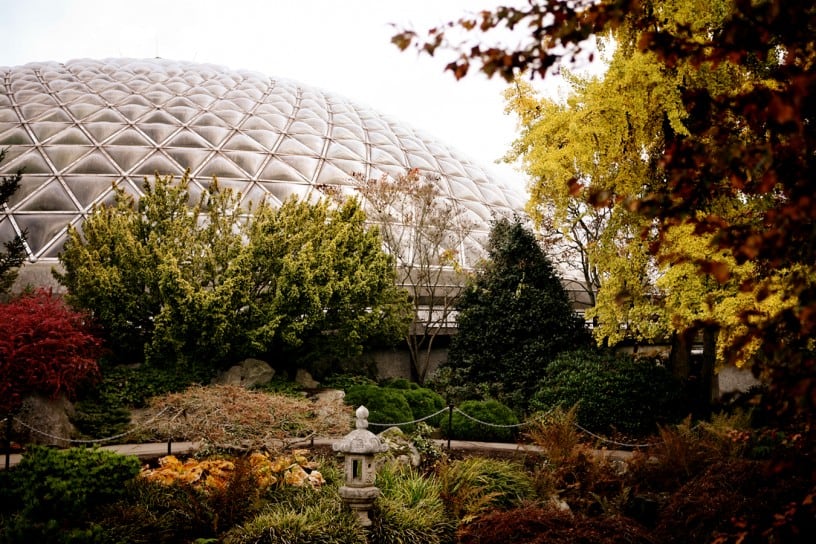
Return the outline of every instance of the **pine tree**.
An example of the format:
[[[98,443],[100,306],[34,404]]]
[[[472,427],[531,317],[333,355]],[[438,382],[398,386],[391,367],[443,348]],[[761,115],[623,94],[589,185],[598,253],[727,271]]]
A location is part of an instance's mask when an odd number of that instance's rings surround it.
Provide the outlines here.
[[[18,269],[25,259],[26,253],[24,241],[24,237],[20,235],[16,235],[15,237],[3,243],[5,249],[0,251],[0,295],[6,293],[12,286],[17,276]],[[11,176],[6,176],[0,177],[0,208],[3,208],[8,200],[16,191],[19,187],[19,183],[23,174],[19,171]],[[5,159],[6,149],[0,149],[0,164]]]
[[[575,314],[558,274],[531,231],[517,218],[512,221],[505,219],[494,221],[490,234],[487,263],[468,286],[458,306],[458,334],[453,338],[447,364],[460,379],[472,384],[487,384],[491,393],[504,402],[524,410],[546,367],[560,352],[590,345],[590,337],[582,320]]]

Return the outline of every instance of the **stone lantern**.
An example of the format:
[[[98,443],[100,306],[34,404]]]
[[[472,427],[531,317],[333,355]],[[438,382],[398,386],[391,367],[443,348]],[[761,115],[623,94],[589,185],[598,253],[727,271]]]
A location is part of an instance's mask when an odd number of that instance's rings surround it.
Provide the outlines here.
[[[368,511],[372,508],[374,500],[379,496],[379,489],[374,486],[376,474],[376,467],[375,454],[386,451],[388,446],[382,443],[379,438],[367,429],[369,411],[363,405],[356,410],[356,429],[337,442],[333,444],[333,450],[344,454],[345,485],[339,489],[340,496],[358,516],[360,524],[365,527],[370,526],[372,522],[368,516]]]

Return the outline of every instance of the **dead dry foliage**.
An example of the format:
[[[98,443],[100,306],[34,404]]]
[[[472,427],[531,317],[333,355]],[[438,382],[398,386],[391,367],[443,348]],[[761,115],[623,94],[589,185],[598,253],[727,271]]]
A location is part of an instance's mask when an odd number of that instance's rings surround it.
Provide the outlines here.
[[[336,437],[346,434],[352,427],[353,415],[351,407],[345,405],[341,399],[316,400],[249,390],[240,386],[228,385],[193,386],[182,392],[169,394],[153,399],[148,409],[139,414],[136,424],[142,426],[139,436],[140,440],[200,441],[215,448],[242,451],[263,449],[276,450],[295,440],[313,436]]]

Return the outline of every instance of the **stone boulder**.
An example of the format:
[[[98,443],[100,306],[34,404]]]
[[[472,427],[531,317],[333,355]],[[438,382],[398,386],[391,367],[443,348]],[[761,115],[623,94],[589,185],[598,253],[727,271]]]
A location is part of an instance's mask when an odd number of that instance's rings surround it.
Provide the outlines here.
[[[422,460],[419,452],[409,437],[399,427],[390,427],[382,431],[378,436],[382,443],[388,445],[388,450],[383,455],[393,459],[402,464],[414,467],[420,466]]]
[[[52,399],[43,396],[35,395],[25,399],[18,413],[14,416],[16,420],[23,421],[25,425],[15,421],[12,430],[12,440],[24,444],[39,444],[66,447],[72,445],[68,440],[77,436],[76,429],[69,419],[74,413],[73,405],[64,397]]]
[[[307,371],[303,369],[298,369],[295,376],[294,381],[299,385],[305,389],[315,389],[319,387],[320,383],[313,378],[311,374]]]
[[[275,370],[266,362],[258,359],[248,358],[215,377],[212,381],[213,384],[226,385],[239,385],[247,388],[268,383],[272,380],[275,374]]]

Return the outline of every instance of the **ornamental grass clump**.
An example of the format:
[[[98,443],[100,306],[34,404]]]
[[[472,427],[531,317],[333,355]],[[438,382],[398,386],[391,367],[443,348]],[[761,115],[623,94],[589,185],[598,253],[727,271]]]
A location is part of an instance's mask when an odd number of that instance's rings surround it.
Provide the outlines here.
[[[466,524],[489,510],[510,508],[535,498],[535,489],[532,480],[522,465],[511,461],[478,457],[472,457],[438,464],[436,474],[441,486],[441,497],[452,515]]]
[[[441,486],[435,475],[423,476],[413,469],[391,461],[379,467],[376,484],[383,494],[377,499],[372,517],[373,523],[370,532],[372,541],[381,544],[444,544],[453,541],[456,524],[449,516],[441,495]]]

